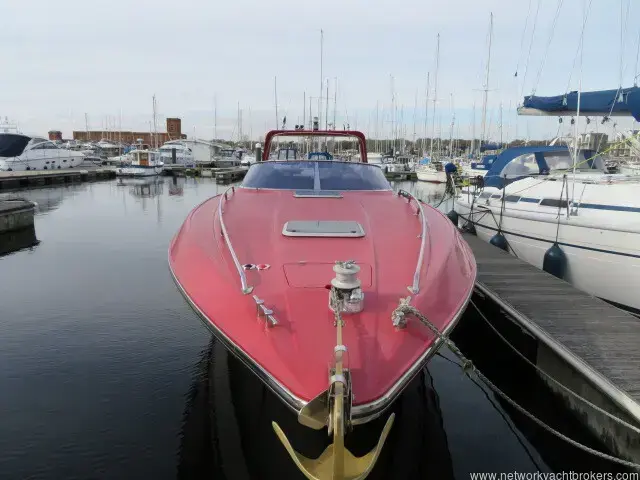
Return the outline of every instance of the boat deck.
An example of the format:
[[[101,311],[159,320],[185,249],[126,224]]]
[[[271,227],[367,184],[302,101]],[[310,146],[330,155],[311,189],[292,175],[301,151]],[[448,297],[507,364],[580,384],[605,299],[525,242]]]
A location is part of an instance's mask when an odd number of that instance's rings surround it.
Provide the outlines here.
[[[604,301],[578,290],[569,284],[485,242],[473,235],[462,234],[474,253],[478,267],[477,289],[493,300],[527,330],[570,364],[590,381],[598,385],[600,389],[637,420],[640,412],[640,319]]]

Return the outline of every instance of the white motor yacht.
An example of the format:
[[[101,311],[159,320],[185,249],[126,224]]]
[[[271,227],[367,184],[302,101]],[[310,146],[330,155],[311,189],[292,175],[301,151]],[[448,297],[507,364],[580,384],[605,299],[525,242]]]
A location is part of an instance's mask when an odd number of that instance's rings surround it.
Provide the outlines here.
[[[47,170],[73,168],[84,162],[85,156],[80,152],[60,147],[53,142],[41,137],[31,136],[15,133],[8,133],[0,132],[0,171],[16,171]]]

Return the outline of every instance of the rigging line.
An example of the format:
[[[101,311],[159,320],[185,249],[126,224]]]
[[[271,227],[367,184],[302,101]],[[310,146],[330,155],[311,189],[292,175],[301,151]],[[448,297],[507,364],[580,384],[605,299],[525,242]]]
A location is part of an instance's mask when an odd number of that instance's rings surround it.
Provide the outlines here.
[[[569,92],[572,76],[575,69],[576,62],[580,51],[580,47],[582,44],[582,38],[583,38],[587,20],[592,4],[592,0],[590,0],[586,11],[586,15],[584,16],[583,21],[580,38],[576,52],[570,72],[569,78],[565,92]]]
[[[638,79],[640,75],[638,73],[638,68],[640,57],[640,28],[638,34],[637,48],[636,59],[634,73],[634,86],[637,86],[637,79]]]
[[[564,0],[558,0],[558,4],[554,18],[551,28],[551,32],[547,43],[538,74],[532,90],[532,95],[534,95],[540,80],[545,64],[550,46],[555,32],[556,26],[559,16]]]
[[[532,30],[531,40],[529,45],[529,49],[527,59],[525,66],[525,71],[522,84],[521,95],[522,96],[524,92],[524,88],[526,80],[530,59],[532,48],[534,41],[535,33],[537,24],[537,20],[540,6],[541,0],[538,0]]]
[[[562,198],[564,193],[565,185],[567,181],[567,176],[565,173],[563,176],[562,190],[561,188],[560,201],[558,206],[557,221],[557,225],[555,243],[557,244],[558,240],[560,223],[560,217],[562,202]],[[567,211],[569,207],[568,202],[567,201]]]
[[[516,68],[515,75],[513,76],[517,77],[518,72],[522,55],[523,45],[524,47],[524,41],[528,25],[530,14],[532,0],[529,0],[528,5],[527,13],[525,22],[525,26],[522,33],[521,40],[519,55]],[[516,92],[517,94],[517,89]]]
[[[625,67],[624,66],[624,53],[626,41],[626,36],[628,24],[628,19],[630,7],[630,0],[627,0],[626,9],[626,13],[625,10],[624,0],[620,0],[620,28],[621,26],[620,35],[620,55],[619,78],[619,87],[622,88]]]

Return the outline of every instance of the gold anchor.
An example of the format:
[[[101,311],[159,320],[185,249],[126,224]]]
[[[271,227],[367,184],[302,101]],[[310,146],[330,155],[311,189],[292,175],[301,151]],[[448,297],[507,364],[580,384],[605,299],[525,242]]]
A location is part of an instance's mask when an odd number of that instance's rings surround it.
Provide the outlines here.
[[[321,394],[313,400],[300,412],[299,421],[303,424],[315,429],[321,429],[327,423],[329,435],[333,434],[333,443],[329,445],[319,457],[315,459],[307,458],[294,450],[283,431],[276,422],[271,422],[275,432],[300,471],[310,480],[361,480],[366,478],[375,466],[395,418],[395,413],[391,414],[386,423],[376,446],[373,450],[361,457],[356,457],[344,446],[344,439],[347,427],[350,426],[351,387],[348,373],[343,366],[343,354],[346,349],[342,343],[342,328],[344,324],[339,309],[335,308],[335,322],[337,337],[337,345],[335,349],[335,367],[329,389]],[[329,412],[328,421],[322,419],[323,412]]]

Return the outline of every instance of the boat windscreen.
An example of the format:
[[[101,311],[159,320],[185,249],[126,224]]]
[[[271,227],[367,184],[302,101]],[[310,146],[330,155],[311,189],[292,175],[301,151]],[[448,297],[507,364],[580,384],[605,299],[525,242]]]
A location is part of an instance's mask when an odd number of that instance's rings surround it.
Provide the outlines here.
[[[0,137],[0,157],[15,157],[21,155],[29,142],[31,138],[23,135],[11,134],[2,134]]]
[[[242,184],[243,187],[294,190],[331,190],[335,191],[390,190],[391,186],[378,166],[360,163],[327,161],[293,161],[283,162],[269,161],[255,164],[251,166]]]

